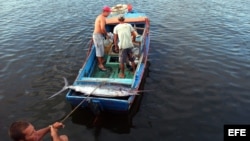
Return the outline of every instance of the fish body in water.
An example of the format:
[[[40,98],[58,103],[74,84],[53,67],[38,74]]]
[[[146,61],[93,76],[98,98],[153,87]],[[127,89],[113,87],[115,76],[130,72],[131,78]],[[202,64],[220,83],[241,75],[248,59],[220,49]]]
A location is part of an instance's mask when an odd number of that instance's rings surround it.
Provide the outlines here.
[[[86,95],[90,95],[106,97],[122,97],[132,95],[137,95],[136,91],[131,90],[130,88],[115,86],[103,86],[99,87],[95,85],[80,85],[76,86],[69,86],[66,88],[70,89],[74,90],[74,91],[82,93]]]

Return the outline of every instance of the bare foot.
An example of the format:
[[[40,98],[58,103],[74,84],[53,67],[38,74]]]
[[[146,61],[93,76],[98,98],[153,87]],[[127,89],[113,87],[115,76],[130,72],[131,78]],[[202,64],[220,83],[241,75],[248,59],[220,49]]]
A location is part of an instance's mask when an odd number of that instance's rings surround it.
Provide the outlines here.
[[[119,76],[119,78],[125,78],[125,75],[122,73],[120,73]]]
[[[102,71],[106,71],[107,69],[102,65],[98,65],[98,68]]]

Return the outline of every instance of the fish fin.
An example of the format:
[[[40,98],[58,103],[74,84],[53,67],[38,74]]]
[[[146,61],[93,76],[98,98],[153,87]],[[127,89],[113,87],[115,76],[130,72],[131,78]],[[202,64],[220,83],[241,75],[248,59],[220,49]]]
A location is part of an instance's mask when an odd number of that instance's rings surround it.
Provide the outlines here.
[[[68,87],[68,82],[66,78],[64,77],[63,77],[65,85],[64,84],[64,88]]]
[[[130,95],[141,95],[138,93],[130,93]]]
[[[64,77],[63,77],[65,85],[64,86],[61,90],[49,97],[48,99],[50,99],[56,96],[57,95],[58,95],[64,91],[68,89],[68,82],[66,78]]]

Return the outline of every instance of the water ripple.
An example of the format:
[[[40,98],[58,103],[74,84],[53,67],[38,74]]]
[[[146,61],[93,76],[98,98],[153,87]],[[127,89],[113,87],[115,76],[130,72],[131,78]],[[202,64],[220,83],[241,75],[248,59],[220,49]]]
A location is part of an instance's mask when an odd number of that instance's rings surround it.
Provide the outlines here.
[[[146,13],[150,18],[150,24],[151,46],[149,54],[150,67],[149,75],[145,84],[145,88],[154,92],[145,92],[141,104],[140,110],[133,119],[133,125],[124,135],[116,134],[125,130],[111,125],[107,127],[101,126],[102,132],[90,126],[85,116],[80,118],[88,128],[82,128],[82,124],[73,123],[69,120],[64,131],[69,135],[71,140],[80,140],[83,132],[85,139],[94,140],[129,140],[133,139],[140,140],[210,140],[212,136],[214,140],[221,140],[222,128],[225,123],[249,123],[249,114],[250,62],[250,18],[249,1],[199,0],[166,1],[158,0],[152,1],[148,0],[142,1],[129,1],[134,8]],[[28,119],[41,127],[52,123],[48,119],[55,121],[66,115],[71,110],[70,106],[65,100],[65,92],[49,102],[46,98],[61,89],[64,84],[62,77],[66,77],[71,85],[82,65],[87,51],[87,46],[93,30],[93,23],[103,5],[114,5],[118,2],[114,0],[105,1],[47,0],[38,1],[26,0],[20,1],[16,0],[8,1],[0,0],[0,86],[0,111],[4,116],[0,117],[5,123],[0,122],[2,128],[0,134],[4,140],[8,140],[6,132],[10,123],[20,118]],[[128,3],[127,0],[120,3]]]

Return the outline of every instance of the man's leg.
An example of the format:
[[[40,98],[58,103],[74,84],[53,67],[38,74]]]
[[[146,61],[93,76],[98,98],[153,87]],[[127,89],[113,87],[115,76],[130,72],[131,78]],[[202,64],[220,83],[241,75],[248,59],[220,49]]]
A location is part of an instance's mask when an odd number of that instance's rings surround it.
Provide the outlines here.
[[[124,65],[126,58],[126,54],[125,56],[126,51],[122,49],[119,51],[119,57],[120,67],[120,71],[119,76],[120,78],[124,78],[125,77],[124,70]]]
[[[133,54],[131,49],[130,47],[127,51],[128,60],[130,61],[132,66],[133,72],[134,73],[135,72],[135,68],[136,66],[134,60],[135,60],[133,56]]]
[[[98,61],[98,67],[100,68],[104,68],[103,61],[104,63],[103,59],[104,61],[103,57],[97,57]]]
[[[124,63],[120,63],[120,71],[119,76],[120,78],[124,78],[125,77],[124,70]]]
[[[94,42],[96,50],[96,55],[98,62],[98,68],[99,68],[104,71],[106,70],[106,69],[103,64],[104,64],[105,61],[103,57],[104,55],[104,48],[103,41],[101,35],[93,35]]]
[[[135,72],[135,66],[136,66],[134,61],[131,62],[131,63],[133,71],[134,74]]]

